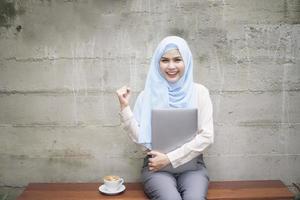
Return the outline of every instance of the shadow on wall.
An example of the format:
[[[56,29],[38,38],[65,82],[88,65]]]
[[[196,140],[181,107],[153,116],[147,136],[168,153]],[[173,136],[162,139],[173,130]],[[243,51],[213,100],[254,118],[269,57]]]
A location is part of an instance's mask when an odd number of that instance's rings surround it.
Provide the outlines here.
[[[284,13],[285,23],[290,24],[300,24],[300,0],[289,1],[285,0],[284,3],[284,9],[283,7]]]
[[[6,0],[0,0],[0,27],[4,27],[9,28],[13,25],[14,20],[17,15],[20,15],[25,13],[25,10],[21,8],[18,3]],[[19,31],[23,28],[21,27],[23,26],[19,25],[16,27],[17,31]]]

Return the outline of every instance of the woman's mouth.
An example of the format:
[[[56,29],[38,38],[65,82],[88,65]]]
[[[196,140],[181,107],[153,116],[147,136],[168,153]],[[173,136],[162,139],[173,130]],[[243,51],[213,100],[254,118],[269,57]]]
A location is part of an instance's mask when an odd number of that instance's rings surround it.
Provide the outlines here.
[[[177,72],[166,72],[167,75],[171,77],[173,77],[177,75],[179,73]]]

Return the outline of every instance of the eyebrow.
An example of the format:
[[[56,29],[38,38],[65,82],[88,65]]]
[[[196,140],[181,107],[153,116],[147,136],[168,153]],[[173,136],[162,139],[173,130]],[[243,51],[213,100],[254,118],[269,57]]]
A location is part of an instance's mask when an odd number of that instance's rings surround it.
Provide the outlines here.
[[[181,56],[177,56],[173,58],[175,59],[179,58],[182,59],[182,57]],[[168,58],[167,58],[162,56],[161,59],[170,59]]]

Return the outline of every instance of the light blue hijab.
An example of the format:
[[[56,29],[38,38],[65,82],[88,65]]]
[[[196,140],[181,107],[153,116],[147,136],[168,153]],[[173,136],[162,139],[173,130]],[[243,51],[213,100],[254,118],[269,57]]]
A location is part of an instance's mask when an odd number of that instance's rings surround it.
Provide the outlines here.
[[[194,92],[193,71],[193,61],[191,52],[185,40],[176,36],[168,36],[161,41],[157,47],[152,58],[144,90],[138,97],[134,107],[134,116],[140,126],[139,131],[139,143],[150,149],[151,149],[151,109],[156,108],[187,108],[196,107],[196,105],[193,96]],[[159,64],[162,56],[168,51],[174,49],[178,49],[184,62],[185,68],[184,75],[175,83],[168,82],[161,73]]]

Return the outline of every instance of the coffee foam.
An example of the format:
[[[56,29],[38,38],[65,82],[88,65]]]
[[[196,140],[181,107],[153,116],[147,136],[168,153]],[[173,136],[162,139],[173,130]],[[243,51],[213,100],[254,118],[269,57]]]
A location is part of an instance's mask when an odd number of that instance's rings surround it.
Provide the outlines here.
[[[119,176],[113,175],[107,175],[109,176],[105,176],[104,179],[104,180],[109,181],[117,181],[121,178]]]

